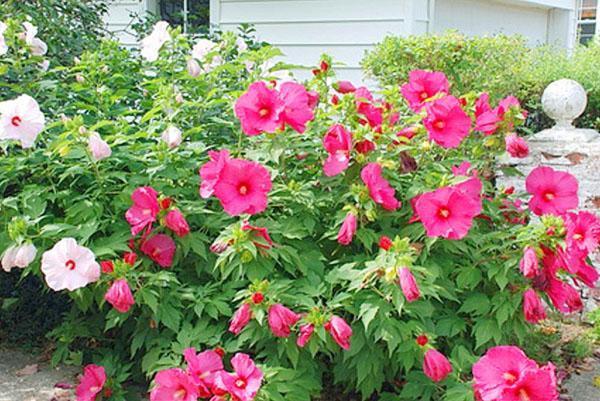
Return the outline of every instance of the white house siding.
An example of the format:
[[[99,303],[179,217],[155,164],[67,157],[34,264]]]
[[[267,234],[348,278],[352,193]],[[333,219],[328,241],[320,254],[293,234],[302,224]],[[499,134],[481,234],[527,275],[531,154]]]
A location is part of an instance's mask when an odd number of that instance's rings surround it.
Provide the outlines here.
[[[132,22],[131,14],[145,15],[146,11],[155,11],[155,0],[111,0],[108,13],[105,17],[106,26],[109,31],[113,32],[116,37],[126,46],[136,46],[137,42],[136,38],[130,26]]]

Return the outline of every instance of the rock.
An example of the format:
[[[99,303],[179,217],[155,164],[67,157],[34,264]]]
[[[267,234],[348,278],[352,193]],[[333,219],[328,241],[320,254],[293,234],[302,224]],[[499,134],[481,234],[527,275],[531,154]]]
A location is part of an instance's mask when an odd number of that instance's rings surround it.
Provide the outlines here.
[[[563,384],[572,400],[581,401],[596,401],[600,400],[600,388],[595,386],[595,382],[600,374],[600,360],[596,359],[591,369],[589,370],[582,370],[580,374],[574,374]]]

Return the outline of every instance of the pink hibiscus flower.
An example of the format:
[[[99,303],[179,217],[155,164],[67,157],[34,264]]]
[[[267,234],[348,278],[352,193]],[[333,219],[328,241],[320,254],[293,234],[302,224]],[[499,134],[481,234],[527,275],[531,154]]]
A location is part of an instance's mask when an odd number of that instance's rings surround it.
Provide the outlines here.
[[[44,129],[45,121],[44,115],[40,110],[38,103],[31,97],[27,95],[21,95],[15,99],[2,102],[0,102],[0,140],[18,140],[23,148],[28,148],[32,147],[39,133]]]
[[[261,249],[271,249],[274,244],[270,236],[267,228],[263,227],[254,226],[250,224],[247,220],[242,222],[241,231],[250,231],[250,238],[253,244],[257,247]]]
[[[301,316],[280,304],[273,304],[268,311],[268,324],[273,334],[277,337],[286,338],[291,334],[291,327],[297,323]]]
[[[471,124],[471,118],[464,112],[458,99],[452,96],[445,96],[426,105],[427,115],[423,122],[429,134],[430,139],[439,145],[445,148],[457,148],[463,140],[469,135]]]
[[[475,103],[475,115],[476,119],[475,126],[475,130],[479,131],[487,135],[492,135],[498,129],[498,125],[502,120],[492,108],[489,103],[489,93],[482,93]]]
[[[147,186],[138,188],[132,193],[131,197],[133,204],[127,211],[125,215],[126,219],[131,227],[131,234],[134,236],[143,230],[152,226],[160,210],[158,199],[158,192],[151,187]]]
[[[95,401],[97,396],[102,390],[106,382],[106,376],[105,369],[101,366],[91,364],[84,367],[84,372],[77,387],[75,392],[77,401]]]
[[[453,370],[452,366],[448,360],[443,354],[438,351],[434,349],[429,349],[425,354],[423,364],[423,370],[426,376],[429,377],[432,381],[437,382],[444,380]]]
[[[176,249],[176,245],[172,238],[164,234],[157,234],[144,241],[140,247],[141,251],[162,267],[165,268],[171,267]]]
[[[234,314],[230,323],[230,325],[228,330],[235,335],[238,335],[247,325],[250,321],[252,314],[250,304],[244,303]]]
[[[244,214],[256,214],[265,210],[268,203],[268,199],[267,195],[272,187],[271,177],[267,169],[258,163],[241,159],[231,159],[225,163],[218,180],[214,187],[214,194],[220,201],[226,213],[232,216]]]
[[[409,73],[409,82],[401,86],[401,92],[403,96],[407,101],[411,109],[416,112],[420,111],[427,100],[438,94],[447,94],[449,91],[449,83],[444,73],[440,72],[433,72],[421,70],[414,70]]]
[[[383,120],[383,110],[379,107],[376,106],[371,103],[363,102],[359,102],[357,108],[357,113],[363,116],[365,120],[361,120],[362,123],[367,124],[372,128],[377,128],[382,124]]]
[[[234,399],[241,401],[252,401],[256,396],[262,384],[263,374],[248,355],[242,353],[238,353],[231,359],[231,363],[234,369],[234,373],[225,373],[220,376],[224,386]]]
[[[199,394],[198,388],[194,380],[189,374],[178,368],[172,368],[158,372],[155,378],[155,385],[150,394],[150,401],[197,401]]]
[[[114,309],[121,313],[127,313],[131,307],[135,302],[134,298],[128,283],[126,279],[119,279],[114,282],[109,289],[103,298],[114,307]]]
[[[589,253],[594,252],[599,245],[600,237],[600,219],[593,213],[585,211],[581,211],[576,213],[571,212],[566,214],[565,223],[567,231],[566,241],[569,249],[575,249]]]
[[[420,291],[417,283],[410,269],[406,267],[398,268],[398,277],[401,289],[405,297],[408,302],[413,302],[420,298]]]
[[[311,105],[312,101],[308,93],[303,85],[293,82],[284,82],[281,86],[279,92],[280,99],[284,104],[284,108],[281,117],[282,130],[286,124],[299,133],[303,133],[306,129],[306,123],[314,119],[314,114]]]
[[[99,161],[111,156],[112,152],[110,146],[101,137],[97,132],[91,132],[88,139],[88,148],[92,156],[95,161]]]
[[[246,92],[241,96],[237,100],[234,107],[235,113],[241,123],[242,129],[245,134],[251,136],[259,135],[264,132],[273,133],[281,126],[281,116],[284,111],[285,105],[284,101],[280,98],[276,90],[268,88],[265,82],[260,81],[251,84]],[[304,113],[301,113],[295,117],[304,118]],[[291,90],[289,95],[291,103],[292,97]]]
[[[537,215],[549,214],[562,215],[568,211],[577,208],[578,204],[578,189],[579,187],[577,179],[569,173],[555,170],[550,167],[540,166],[531,171],[526,180],[526,186],[527,192],[533,196],[529,202],[529,208]]]
[[[1,261],[1,264],[4,271],[9,272],[15,267],[24,268],[30,265],[34,261],[37,254],[37,249],[32,243],[26,243],[18,246],[11,246],[5,250],[4,254]]]
[[[523,275],[528,278],[533,278],[538,275],[540,271],[539,268],[539,264],[537,256],[534,247],[529,246],[524,249],[523,257],[520,261],[520,269]]]
[[[324,326],[325,330],[328,331],[334,340],[339,346],[345,350],[350,350],[350,341],[353,333],[351,327],[347,324],[345,320],[339,317],[334,315]]]
[[[367,187],[371,198],[374,202],[380,205],[385,209],[389,211],[393,211],[401,207],[401,203],[395,198],[395,191],[388,182],[382,175],[382,167],[376,163],[369,163],[361,170],[361,178]]]
[[[514,133],[505,136],[505,142],[506,150],[512,157],[519,158],[526,158],[529,154],[529,146],[525,140]]]
[[[330,154],[324,163],[323,169],[326,176],[331,177],[341,173],[347,169],[350,161],[350,153],[352,149],[352,134],[341,125],[339,124],[335,124],[328,130],[323,139],[323,145],[325,150]]]
[[[185,218],[179,209],[176,208],[169,211],[165,217],[164,224],[165,222],[165,226],[175,233],[178,237],[183,237],[189,234],[190,230],[189,226]]]
[[[140,45],[141,51],[140,53],[143,58],[150,62],[154,62],[158,59],[160,50],[165,43],[172,40],[168,31],[169,25],[167,21],[158,21],[154,26],[152,32],[141,41]]]
[[[47,251],[42,255],[41,270],[45,277],[46,282],[49,287],[55,291],[59,291],[65,289],[72,291],[84,287],[100,278],[101,272],[100,265],[96,262],[94,254],[88,248],[78,245],[74,238],[62,238],[52,249]]]
[[[297,340],[297,345],[302,348],[306,346],[306,345],[310,340],[314,332],[315,328],[313,324],[307,324],[300,326],[300,333]]]
[[[213,195],[215,186],[219,180],[222,171],[226,163],[228,163],[230,159],[228,150],[223,150],[219,151],[208,151],[209,155],[210,161],[204,164],[201,168],[199,173],[201,178],[201,184],[199,192],[201,197],[206,199]]]
[[[187,364],[187,372],[198,387],[199,398],[209,398],[212,394],[211,389],[213,386],[216,378],[215,374],[223,370],[224,368],[221,355],[214,351],[210,350],[202,352],[197,354],[195,348],[189,348],[184,350],[184,357]]]
[[[529,289],[524,292],[523,297],[523,311],[525,320],[532,324],[536,324],[540,321],[546,319],[547,315],[544,307],[542,301],[534,289]]]
[[[337,242],[342,245],[349,245],[352,241],[357,228],[357,220],[356,216],[352,213],[347,213],[347,214],[339,230],[337,237]]]

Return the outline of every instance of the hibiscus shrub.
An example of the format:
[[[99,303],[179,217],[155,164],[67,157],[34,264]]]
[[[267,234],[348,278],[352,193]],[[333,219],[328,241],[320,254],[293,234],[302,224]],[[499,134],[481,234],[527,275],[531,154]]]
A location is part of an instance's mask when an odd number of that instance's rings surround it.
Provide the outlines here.
[[[494,189],[494,156],[507,152],[515,158],[528,155],[527,144],[514,132],[526,118],[514,96],[491,104],[487,93],[456,93],[444,73],[413,71],[407,83],[378,97],[367,89],[336,78],[327,55],[304,84],[291,80],[284,67],[271,62],[278,50],[247,43],[229,32],[216,39],[190,39],[161,21],[141,43],[141,56],[109,42],[64,71],[55,91],[60,100],[40,105],[24,92],[7,99],[0,107],[2,222],[3,269],[23,268],[23,274],[40,276],[51,290],[68,293],[74,303],[61,326],[50,334],[57,345],[53,360],[87,365],[76,391],[79,400],[131,400],[121,384],[128,380],[152,379],[150,400],[308,400],[317,396],[385,400],[558,400],[553,365],[541,367],[516,347],[547,313],[545,303],[566,314],[582,308],[574,283],[593,285],[599,278],[587,258],[598,245],[599,220],[591,213],[573,211],[577,206],[577,181],[571,175],[545,167],[536,168],[527,179],[527,208],[512,188]]]

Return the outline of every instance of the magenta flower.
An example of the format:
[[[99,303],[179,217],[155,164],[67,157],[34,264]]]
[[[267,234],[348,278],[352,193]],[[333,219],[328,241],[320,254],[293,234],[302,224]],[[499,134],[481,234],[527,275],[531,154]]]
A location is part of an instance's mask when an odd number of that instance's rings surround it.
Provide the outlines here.
[[[310,340],[314,332],[315,328],[313,324],[307,324],[300,326],[300,333],[297,340],[297,345],[302,348],[306,346],[306,345]]]
[[[235,313],[232,319],[228,330],[235,335],[238,335],[247,325],[249,323],[252,316],[250,305],[245,302]]]
[[[267,228],[263,227],[253,226],[247,220],[243,222],[241,227],[243,231],[249,231],[251,235],[251,240],[254,245],[259,248],[264,249],[271,249],[274,244],[270,236]]]
[[[571,212],[566,214],[565,223],[567,231],[566,239],[568,248],[590,253],[595,251],[599,244],[600,238],[600,219],[593,213],[585,211],[581,211],[576,213]]]
[[[528,323],[536,324],[540,321],[546,319],[547,315],[544,307],[542,301],[534,289],[529,289],[524,292],[523,297],[523,311],[525,319]]]
[[[346,216],[338,233],[337,238],[337,242],[342,245],[349,245],[352,241],[357,228],[357,219],[354,214],[349,212]]]
[[[160,210],[157,191],[150,187],[138,187],[132,194],[131,197],[133,204],[127,211],[125,215],[126,219],[131,227],[131,234],[134,236],[146,228],[152,226]]]
[[[214,384],[216,377],[216,373],[222,371],[224,368],[221,355],[214,351],[210,350],[202,352],[197,354],[195,348],[189,348],[184,350],[184,357],[187,364],[187,373],[195,383],[198,388],[199,398],[209,398],[212,394],[211,390]]]
[[[335,90],[340,93],[345,94],[355,92],[356,90],[355,86],[349,81],[339,81],[333,85]]]
[[[281,86],[279,92],[280,98],[284,104],[284,108],[281,117],[282,130],[286,124],[299,133],[303,133],[306,129],[306,124],[314,118],[313,108],[311,106],[312,101],[308,93],[303,85],[293,82],[284,82]]]
[[[361,120],[361,123],[368,123],[371,128],[377,128],[382,124],[383,120],[383,110],[379,107],[377,107],[371,103],[363,102],[359,102],[357,108],[357,113],[363,116],[365,120]]]
[[[539,274],[539,264],[537,256],[534,248],[528,245],[524,250],[523,256],[520,262],[520,269],[523,275],[528,278],[533,278]]]
[[[398,276],[401,289],[405,297],[408,302],[414,302],[420,298],[420,291],[417,283],[410,269],[406,267],[398,268]]]
[[[179,209],[176,208],[169,211],[165,217],[165,226],[175,233],[178,237],[183,237],[189,234],[190,230],[189,226],[185,218]]]
[[[546,214],[563,215],[569,210],[577,208],[578,204],[578,189],[579,187],[577,179],[569,173],[555,170],[550,167],[540,166],[531,171],[526,180],[526,186],[527,192],[533,196],[529,202],[529,207],[533,213],[540,216]]]
[[[260,81],[251,84],[245,93],[236,100],[234,111],[241,123],[242,129],[246,135],[253,136],[266,132],[271,133],[275,132],[281,123],[281,115],[285,107],[285,103],[279,96],[276,90],[268,88],[265,82]]]
[[[84,367],[84,372],[79,384],[76,388],[75,395],[76,393],[76,401],[95,401],[97,396],[102,390],[106,382],[106,376],[105,369],[101,366],[91,364]]]
[[[268,323],[273,334],[277,337],[286,338],[291,334],[291,327],[297,323],[301,316],[280,304],[274,304],[269,308],[268,315]]]
[[[445,96],[426,105],[427,115],[423,122],[429,134],[430,139],[439,145],[445,148],[457,148],[465,138],[469,135],[471,124],[471,118],[464,112],[458,99],[453,96]]]
[[[45,277],[46,282],[49,287],[55,291],[59,291],[65,289],[72,291],[86,286],[96,281],[100,278],[101,272],[100,265],[96,261],[95,256],[91,250],[77,244],[74,238],[63,238],[51,249],[47,251],[42,255],[41,266],[41,270]]]
[[[508,96],[500,101],[496,110],[497,113],[500,118],[504,118],[505,114],[512,108],[519,108],[520,110],[520,103],[518,99],[516,97],[512,96]]]
[[[475,124],[475,130],[479,131],[487,135],[491,135],[495,133],[498,128],[498,125],[502,120],[497,114],[495,110],[492,109],[489,103],[489,93],[482,93],[476,101],[475,104],[475,115],[476,119]]]
[[[448,360],[443,354],[438,351],[434,349],[429,349],[425,354],[423,364],[423,370],[426,376],[430,378],[432,381],[437,382],[444,380],[453,370],[452,366]]]
[[[112,305],[114,309],[121,313],[127,313],[131,307],[135,302],[133,295],[126,279],[119,279],[114,282],[111,286],[103,298]]]
[[[335,124],[328,130],[323,139],[323,146],[329,155],[324,164],[323,169],[326,176],[331,177],[339,174],[347,169],[350,161],[350,153],[352,149],[352,134],[341,125],[339,124]]]
[[[388,182],[382,175],[382,167],[376,163],[369,163],[361,170],[361,178],[367,187],[371,198],[374,202],[380,205],[385,209],[389,211],[393,211],[401,207],[401,203],[395,198],[395,191]]]
[[[345,350],[350,350],[350,342],[353,332],[351,327],[347,324],[345,320],[335,315],[331,317],[328,323],[326,323],[324,327],[329,333],[333,339],[339,346]]]
[[[263,374],[248,355],[242,353],[238,353],[231,359],[231,363],[234,369],[234,373],[225,373],[220,376],[224,386],[233,399],[241,401],[252,401],[256,396],[262,384]]]
[[[421,70],[414,70],[409,73],[409,82],[401,86],[401,93],[408,103],[410,108],[415,112],[419,112],[422,108],[427,100],[439,94],[447,94],[449,91],[449,83],[444,73],[440,72],[433,72]]]
[[[519,158],[526,158],[529,154],[529,146],[525,140],[514,133],[513,133],[506,136],[505,139],[506,150],[512,157]]]
[[[201,168],[199,173],[201,178],[201,184],[199,192],[201,197],[206,199],[213,195],[214,191],[214,188],[220,179],[221,173],[226,163],[230,162],[229,151],[227,150],[222,150],[220,151],[208,151],[209,155],[210,161],[204,164]]]
[[[141,247],[141,251],[162,267],[165,268],[171,267],[176,249],[176,245],[172,238],[164,234],[157,234],[142,243]]]
[[[178,368],[172,368],[158,372],[155,378],[155,385],[150,394],[150,401],[197,401],[199,396],[199,392],[194,380],[189,374]]]

